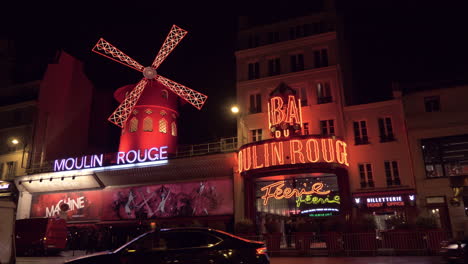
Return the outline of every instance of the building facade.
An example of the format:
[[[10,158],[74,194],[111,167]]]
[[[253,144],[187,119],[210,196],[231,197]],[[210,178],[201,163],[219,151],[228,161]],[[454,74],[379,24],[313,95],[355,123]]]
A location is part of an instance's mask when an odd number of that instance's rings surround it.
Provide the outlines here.
[[[237,98],[240,111],[238,117],[239,161],[239,177],[245,196],[235,198],[244,202],[244,217],[254,220],[261,231],[267,219],[275,219],[283,224],[290,219],[306,216],[319,222],[337,221],[348,221],[368,216],[376,223],[378,229],[384,230],[392,228],[388,220],[404,223],[415,219],[417,215],[415,208],[416,191],[407,137],[401,96],[397,93],[392,100],[362,105],[346,106],[341,76],[339,45],[332,13],[326,11],[319,14],[296,18],[272,24],[245,28],[239,32],[239,49],[236,53],[237,65]],[[282,86],[286,86],[299,100],[301,117],[299,134],[286,140],[275,136],[272,118],[275,114],[280,116],[275,97]],[[329,206],[334,202],[308,203],[307,208],[291,207],[297,200],[325,198],[295,193],[287,199],[286,195],[278,195],[276,205],[265,201],[274,191],[270,185],[283,188],[278,194],[289,188],[294,191],[297,186],[303,185],[304,180],[312,185],[318,182],[330,187],[330,191],[326,198],[331,199],[336,195],[340,197],[338,207]],[[271,164],[267,170],[265,163],[257,162],[257,168],[251,167],[245,159],[259,151],[265,156],[266,145],[270,147],[270,157],[275,145],[290,145],[284,155],[290,162]],[[315,142],[323,149],[327,148],[327,140],[341,141],[331,143],[336,159],[328,162],[314,161],[313,154],[304,162],[294,162],[295,156],[300,157],[298,143],[305,149],[314,149]],[[290,104],[283,103],[283,109],[287,109],[283,116],[287,116]],[[340,154],[346,154],[346,164],[339,160]],[[291,125],[294,120],[290,119],[287,123]]]
[[[409,86],[403,89],[404,93],[404,106],[408,129],[408,134],[418,195],[418,206],[423,213],[435,217],[439,225],[452,232],[454,236],[462,236],[466,233],[468,200],[466,190],[467,182],[464,176],[468,173],[466,164],[467,160],[466,150],[468,129],[467,110],[464,100],[468,94],[466,85],[451,85],[438,84],[430,86]]]

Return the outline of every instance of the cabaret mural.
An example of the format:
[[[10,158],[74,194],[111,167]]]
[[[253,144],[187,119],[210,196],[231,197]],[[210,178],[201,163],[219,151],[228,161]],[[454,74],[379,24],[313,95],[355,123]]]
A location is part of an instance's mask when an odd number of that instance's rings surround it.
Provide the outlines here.
[[[42,194],[32,195],[31,217],[59,217],[64,203],[69,208],[66,212],[67,220],[111,220],[164,218],[173,217],[227,215],[233,214],[233,206],[232,183],[230,179],[215,180],[144,186],[119,188],[111,188],[103,190],[85,191],[61,193]]]

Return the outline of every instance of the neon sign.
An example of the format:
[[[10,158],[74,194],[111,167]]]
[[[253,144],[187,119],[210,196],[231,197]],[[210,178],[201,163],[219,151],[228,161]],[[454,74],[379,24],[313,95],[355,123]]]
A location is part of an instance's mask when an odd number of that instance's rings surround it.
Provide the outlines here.
[[[292,139],[283,141],[266,141],[262,144],[248,145],[242,147],[238,153],[238,166],[239,172],[243,172],[256,169],[267,168],[273,166],[293,164],[320,163],[336,163],[349,166],[347,150],[347,144],[341,140],[333,138],[316,138],[311,136],[309,137]]]
[[[300,99],[296,100],[295,95],[287,95],[287,104],[284,103],[283,97],[277,96],[271,98],[268,107],[268,115],[269,127],[272,134],[272,137],[277,138],[284,137],[288,137],[291,135],[301,135],[301,128],[303,127],[301,105]]]
[[[318,204],[340,204],[340,196],[338,195],[333,196],[333,198],[327,197],[321,197],[309,195],[306,195],[304,199],[302,196],[301,196],[297,198],[296,202],[296,206],[299,207],[300,207],[302,203],[310,205],[311,204],[317,205]]]
[[[314,194],[319,195],[327,195],[332,191],[328,190],[323,190],[324,184],[320,182],[314,183],[308,191],[304,188],[299,189],[287,187],[283,189],[285,185],[285,181],[280,181],[273,183],[263,187],[259,190],[266,192],[261,198],[263,199],[263,204],[267,206],[269,198],[273,198],[277,200],[284,199],[284,198],[288,199],[294,196],[299,199],[302,195],[310,195]]]
[[[130,164],[143,162],[150,161],[154,161],[163,160],[167,159],[167,146],[163,146],[159,148],[155,147],[149,149],[139,150],[131,150],[127,152],[118,152],[116,158],[117,164]],[[54,162],[54,171],[75,170],[93,168],[99,167],[103,167],[103,160],[104,154],[98,155],[83,156],[78,158],[71,158],[56,160]]]
[[[367,205],[367,207],[383,207],[384,205],[389,206],[404,206],[405,204],[403,200],[402,196],[388,196],[386,197],[376,197],[368,198],[366,199]]]

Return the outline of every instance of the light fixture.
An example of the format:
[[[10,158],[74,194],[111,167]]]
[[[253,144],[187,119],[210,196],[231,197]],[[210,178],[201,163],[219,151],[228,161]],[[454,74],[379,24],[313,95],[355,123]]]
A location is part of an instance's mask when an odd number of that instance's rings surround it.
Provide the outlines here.
[[[11,141],[12,144],[15,145],[19,144],[19,140],[15,138],[14,137]]]
[[[64,179],[64,177],[61,177],[62,182]]]
[[[41,178],[40,181],[41,182],[44,180]]]
[[[75,180],[75,177],[77,176],[72,176],[72,180]]]
[[[17,184],[22,185],[22,181],[18,181],[20,182]]]
[[[231,108],[231,112],[235,114],[239,113],[239,109],[238,106],[232,106]]]
[[[52,181],[53,180],[52,176],[49,180],[50,181]]]
[[[32,183],[32,180],[29,180],[29,183]]]

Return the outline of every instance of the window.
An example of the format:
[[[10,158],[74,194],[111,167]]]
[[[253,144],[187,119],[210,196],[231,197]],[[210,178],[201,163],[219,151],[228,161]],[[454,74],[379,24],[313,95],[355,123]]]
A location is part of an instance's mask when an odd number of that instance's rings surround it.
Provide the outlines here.
[[[172,136],[177,136],[177,126],[175,122],[172,122],[171,125],[171,132]]]
[[[261,101],[261,94],[254,94],[250,95],[250,106],[249,111],[251,114],[256,113],[260,113],[262,112]]]
[[[315,68],[326,67],[328,66],[328,50],[326,49],[320,49],[322,50],[318,50],[314,51],[314,62]]]
[[[386,176],[387,186],[398,185],[402,184],[401,183],[399,175],[398,162],[396,161],[385,161],[384,163]]]
[[[367,144],[369,143],[368,138],[367,130],[366,121],[355,121],[354,120],[353,125],[355,140],[355,145]]]
[[[328,103],[332,102],[332,97],[331,93],[330,84],[329,82],[318,82],[317,85],[317,104],[321,104]]]
[[[300,98],[301,102],[301,106],[307,106],[308,104],[307,95],[307,91],[306,87],[302,87],[296,90],[300,91],[299,92],[298,97]]]
[[[280,74],[280,60],[279,58],[275,58],[268,61],[268,66],[269,76],[272,76]]]
[[[309,123],[303,123],[303,135],[308,135],[310,134],[309,127]]]
[[[269,32],[268,35],[268,43],[274,43],[279,42],[279,32]]]
[[[16,175],[16,171],[17,163],[16,161],[11,161],[6,163],[6,168],[5,177],[6,179],[11,178],[12,178]]]
[[[360,184],[361,188],[365,188],[368,187],[372,188],[374,187],[373,174],[372,169],[372,165],[368,163],[364,164],[358,164],[359,171],[360,175]]]
[[[426,175],[427,178],[435,178],[451,176],[468,175],[468,135],[459,135],[457,136],[438,138],[425,139],[421,140],[421,146],[423,157],[425,163]]]
[[[187,232],[169,231],[167,232],[162,232],[160,237],[167,241],[167,248],[170,249],[193,248],[200,247],[207,247],[212,246],[222,241],[219,238],[203,232],[199,232],[193,231]]]
[[[295,55],[291,55],[291,71],[293,72],[300,71],[304,70],[304,61],[303,54],[297,54]]]
[[[129,132],[136,132],[138,127],[138,119],[136,117],[132,117],[132,119],[130,121]]]
[[[426,97],[424,98],[425,106],[425,111],[428,112],[439,112],[440,110],[440,97],[438,96],[429,96],[431,97]]]
[[[299,26],[291,27],[289,33],[290,31],[290,38],[291,40],[305,36],[304,35],[304,25],[297,25]]]
[[[159,132],[163,133],[167,133],[167,125],[168,127],[167,121],[163,118],[159,120]]]
[[[250,35],[249,38],[249,42],[248,44],[249,48],[253,48],[259,46],[259,36],[257,35]]]
[[[153,121],[151,117],[148,116],[144,118],[143,123],[143,131],[146,132],[152,132],[153,130]]]
[[[168,91],[166,90],[162,90],[161,93],[162,98],[167,99],[168,99]]]
[[[322,135],[335,135],[334,124],[334,120],[321,120],[320,122],[320,126]]]
[[[262,140],[262,129],[254,129],[256,130],[251,130],[252,140],[252,142],[254,142]]]
[[[249,80],[258,79],[259,77],[259,63],[257,62],[253,63],[249,63],[248,66],[248,78]]]
[[[392,121],[390,117],[387,117],[383,118],[379,118],[378,120],[380,135],[380,142],[385,142],[394,141],[395,139],[393,132],[392,123]]]

